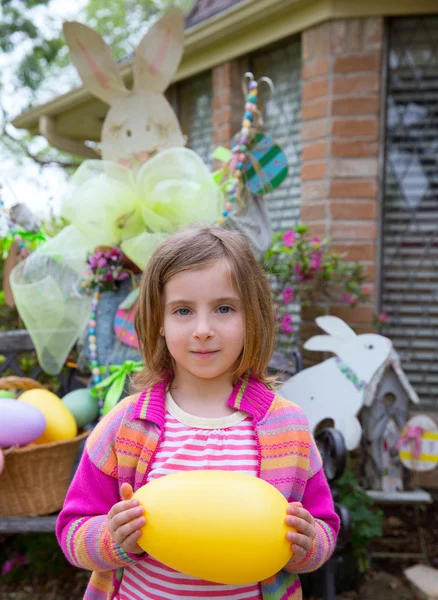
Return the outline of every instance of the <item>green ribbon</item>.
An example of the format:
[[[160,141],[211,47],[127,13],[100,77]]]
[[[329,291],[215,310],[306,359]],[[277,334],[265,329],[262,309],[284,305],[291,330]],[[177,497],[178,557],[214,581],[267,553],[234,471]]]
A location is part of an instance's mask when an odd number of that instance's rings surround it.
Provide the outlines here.
[[[117,404],[120,399],[124,389],[127,376],[139,372],[143,369],[143,363],[140,361],[127,360],[121,365],[110,365],[108,368],[110,375],[95,386],[91,388],[91,392],[94,397],[104,397],[103,415],[105,415]]]

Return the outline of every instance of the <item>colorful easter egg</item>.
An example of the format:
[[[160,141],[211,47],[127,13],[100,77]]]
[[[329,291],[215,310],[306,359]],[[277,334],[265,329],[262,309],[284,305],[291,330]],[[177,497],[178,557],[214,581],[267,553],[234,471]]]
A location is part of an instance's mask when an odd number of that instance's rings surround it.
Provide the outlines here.
[[[80,389],[74,390],[65,395],[62,399],[62,403],[67,407],[74,416],[78,429],[80,429],[95,419],[98,415],[99,410],[98,405],[98,400],[92,396],[90,389],[86,388],[82,388]]]
[[[0,447],[8,447],[16,445],[23,446],[34,441],[42,435],[46,427],[46,420],[43,413],[37,407],[22,403],[14,399],[6,398],[0,398]]]
[[[146,524],[143,528],[138,544],[155,558],[177,571],[212,582],[237,585],[254,583],[265,579],[280,571],[292,556],[290,544],[285,537],[290,528],[285,524],[287,501],[279,491],[264,480],[251,476],[233,472],[213,470],[196,470],[168,475],[155,480],[138,489],[134,496],[145,509]]]
[[[427,415],[420,414],[413,417],[407,422],[402,431],[397,445],[401,462],[407,468],[411,470],[423,472],[435,469],[438,464],[438,427],[434,420]]]
[[[288,163],[287,158],[283,150],[269,137],[261,133],[256,133],[251,143],[248,156],[242,170],[243,180],[253,194],[260,195],[266,194],[279,187],[286,177],[288,172]]]
[[[46,427],[43,434],[39,438],[34,441],[38,444],[49,443],[74,438],[77,434],[77,426],[74,417],[69,409],[61,402],[60,398],[48,390],[42,389],[33,389],[25,391],[19,398],[19,401],[38,408],[43,414],[46,420]]]

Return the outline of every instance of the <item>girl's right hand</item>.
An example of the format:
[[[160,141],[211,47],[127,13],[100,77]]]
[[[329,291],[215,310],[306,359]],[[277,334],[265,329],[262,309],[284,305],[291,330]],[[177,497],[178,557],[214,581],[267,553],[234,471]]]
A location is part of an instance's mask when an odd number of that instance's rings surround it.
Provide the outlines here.
[[[141,533],[140,528],[144,526],[146,522],[145,518],[142,516],[144,512],[144,508],[140,506],[137,500],[132,500],[133,490],[131,486],[127,483],[122,483],[121,490],[122,501],[115,504],[108,513],[108,524],[109,530],[113,539],[126,553],[137,554],[145,552],[137,543]]]

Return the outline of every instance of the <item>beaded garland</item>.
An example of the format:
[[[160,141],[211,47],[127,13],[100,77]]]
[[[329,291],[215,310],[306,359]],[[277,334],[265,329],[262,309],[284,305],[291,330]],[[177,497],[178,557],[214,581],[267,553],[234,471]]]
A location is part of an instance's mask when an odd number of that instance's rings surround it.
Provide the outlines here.
[[[360,379],[352,369],[338,357],[336,357],[335,362],[340,370],[346,377],[354,386],[357,391],[360,391],[367,388],[367,382]]]
[[[258,82],[252,79],[253,75],[249,73],[245,75],[251,78],[246,99],[244,116],[242,122],[242,127],[235,146],[232,149],[232,157],[229,164],[232,165],[232,177],[222,215],[218,220],[218,224],[222,226],[236,202],[241,196],[243,186],[242,173],[245,164],[247,160],[249,144],[252,138],[254,133],[253,129],[254,125],[255,116],[259,114],[257,106],[258,102]]]
[[[105,392],[98,388],[102,380],[102,376],[105,372],[105,368],[99,364],[97,349],[97,312],[101,293],[105,288],[114,289],[117,282],[121,281],[129,277],[128,273],[123,270],[122,259],[122,251],[118,248],[112,248],[105,251],[98,251],[88,258],[88,267],[87,278],[82,282],[81,289],[93,289],[93,294],[88,323],[88,332],[89,367],[92,377],[93,386],[95,394],[98,400],[99,409],[101,414],[104,404]]]

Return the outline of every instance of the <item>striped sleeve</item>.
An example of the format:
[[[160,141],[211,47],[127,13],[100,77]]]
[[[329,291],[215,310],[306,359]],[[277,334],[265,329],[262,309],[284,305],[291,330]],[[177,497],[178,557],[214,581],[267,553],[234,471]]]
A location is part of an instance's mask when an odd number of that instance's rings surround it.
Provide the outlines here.
[[[300,562],[295,562],[291,561],[285,568],[288,572],[299,573],[310,572],[316,570],[328,560],[335,549],[340,523],[339,517],[335,512],[331,492],[322,467],[318,472],[308,479],[302,501],[302,505],[315,518],[316,535],[314,539],[312,547],[306,556]]]
[[[81,461],[68,491],[63,508],[57,520],[56,532],[59,543],[68,561],[78,567],[95,571],[107,571],[130,565],[141,557],[136,555],[129,555],[117,544],[113,540],[107,525],[107,515],[112,506],[120,500],[117,479],[102,472],[91,461],[85,448]]]

